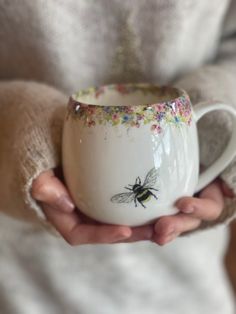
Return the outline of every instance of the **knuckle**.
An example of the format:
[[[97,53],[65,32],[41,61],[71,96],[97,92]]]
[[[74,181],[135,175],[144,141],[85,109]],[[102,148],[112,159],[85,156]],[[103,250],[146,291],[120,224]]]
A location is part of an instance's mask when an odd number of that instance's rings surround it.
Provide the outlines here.
[[[42,200],[41,199],[45,194],[47,191],[47,184],[46,184],[43,182],[39,181],[35,181],[33,185],[32,184],[31,195],[36,199]]]
[[[171,222],[171,219],[169,217],[165,217],[161,219],[160,219],[158,223],[157,223],[155,227],[155,231],[159,234],[161,234],[166,233],[168,229]]]
[[[170,226],[172,219],[170,217],[166,217],[166,218],[162,220],[161,224],[161,228],[164,230],[165,230]]]
[[[49,193],[52,187],[53,185],[54,187],[54,183],[53,181],[55,177],[52,171],[51,170],[47,170],[49,171],[42,172],[38,177],[33,180],[31,190],[31,195],[36,199],[44,201],[45,196]]]

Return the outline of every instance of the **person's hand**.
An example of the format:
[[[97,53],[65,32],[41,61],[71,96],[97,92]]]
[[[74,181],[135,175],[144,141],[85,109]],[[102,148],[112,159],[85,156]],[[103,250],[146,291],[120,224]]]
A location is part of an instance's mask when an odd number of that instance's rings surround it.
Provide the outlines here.
[[[99,223],[83,215],[75,206],[66,188],[63,183],[64,182],[60,171],[56,175],[54,171],[50,170],[44,172],[38,176],[38,178],[33,181],[31,193],[33,198],[39,202],[47,219],[69,244],[73,246],[83,244],[115,243],[126,242],[133,242],[143,240],[149,240],[152,238],[153,230],[153,226],[146,226],[131,228],[127,226],[120,226],[104,224]]]
[[[160,245],[163,245],[170,242],[183,233],[191,231],[199,227],[202,221],[213,221],[217,219],[221,214],[224,207],[224,196],[233,197],[233,193],[221,180],[217,179],[206,187],[200,192],[198,197],[184,197],[178,200],[175,205],[181,211],[174,215],[164,216],[158,219],[154,227],[154,232],[153,236],[152,241]]]

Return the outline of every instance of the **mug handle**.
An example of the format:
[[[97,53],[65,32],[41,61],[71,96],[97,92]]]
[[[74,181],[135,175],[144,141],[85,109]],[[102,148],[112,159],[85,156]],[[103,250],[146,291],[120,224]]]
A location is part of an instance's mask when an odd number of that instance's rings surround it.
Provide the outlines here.
[[[194,193],[198,192],[202,189],[217,177],[230,163],[236,155],[236,110],[230,105],[219,102],[212,103],[208,102],[202,102],[194,106],[194,111],[196,122],[198,122],[201,117],[210,112],[216,110],[224,110],[232,114],[233,120],[233,129],[231,137],[227,146],[225,150],[219,158],[208,168],[200,174],[198,183]]]

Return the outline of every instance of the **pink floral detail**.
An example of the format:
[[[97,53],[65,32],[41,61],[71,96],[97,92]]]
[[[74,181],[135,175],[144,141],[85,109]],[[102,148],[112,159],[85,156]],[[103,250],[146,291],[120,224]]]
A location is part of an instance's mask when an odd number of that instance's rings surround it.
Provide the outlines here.
[[[88,126],[91,127],[96,125],[95,121],[92,120],[88,122]]]
[[[160,134],[162,131],[162,129],[160,125],[154,124],[151,126],[151,131],[155,134]]]
[[[95,93],[95,97],[97,98],[102,94],[104,93],[104,87],[100,87],[102,88],[97,89]]]
[[[100,106],[83,104],[71,97],[68,107],[68,112],[67,117],[71,116],[74,118],[82,120],[85,126],[92,127],[98,124],[103,125],[109,123],[114,126],[121,125],[128,127],[134,127],[138,128],[142,125],[150,125],[150,130],[155,134],[160,134],[162,131],[162,124],[165,123],[177,125],[184,124],[190,125],[192,120],[192,113],[190,101],[187,95],[182,95],[172,101],[148,105],[133,106],[135,105],[127,106]],[[75,97],[80,99],[81,96],[93,94],[97,98],[107,90],[105,89],[110,89],[115,90],[122,94],[125,94],[140,90],[144,93],[153,93],[157,92],[157,89],[151,86],[144,90],[140,89],[140,87],[133,85],[127,85],[120,84],[116,85],[110,85],[106,87],[94,88],[81,92]]]
[[[119,115],[116,113],[112,115],[112,119],[114,120],[118,120],[119,119]]]
[[[155,107],[154,108],[156,112],[165,111],[165,105],[163,104],[157,104],[153,106]]]
[[[122,94],[126,94],[129,93],[129,92],[126,85],[122,84],[117,84],[116,86],[116,90]]]

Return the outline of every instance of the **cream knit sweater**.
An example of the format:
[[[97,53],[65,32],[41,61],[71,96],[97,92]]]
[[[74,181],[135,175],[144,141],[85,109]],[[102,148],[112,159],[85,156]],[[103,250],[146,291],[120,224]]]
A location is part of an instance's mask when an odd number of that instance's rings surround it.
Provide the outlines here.
[[[222,259],[227,241],[227,229],[222,226],[181,239],[163,249],[146,242],[129,245],[91,246],[71,248],[60,238],[55,237],[43,228],[46,223],[41,209],[30,196],[31,181],[42,171],[60,165],[61,145],[61,132],[67,99],[72,92],[85,87],[115,82],[137,82],[144,81],[162,84],[174,84],[187,90],[194,104],[203,100],[221,100],[236,106],[236,0],[204,0],[132,0],[128,1],[114,0],[0,0],[0,110],[0,209],[2,213],[0,219],[0,314],[69,313],[95,314],[132,313],[187,314],[203,313],[226,314],[233,313],[233,303],[222,265]],[[230,118],[225,114],[217,112],[204,118],[199,125],[202,164],[208,165],[219,156],[228,140],[231,128]],[[220,175],[236,193],[236,159]],[[235,211],[235,202],[230,202],[219,221],[231,220]]]

